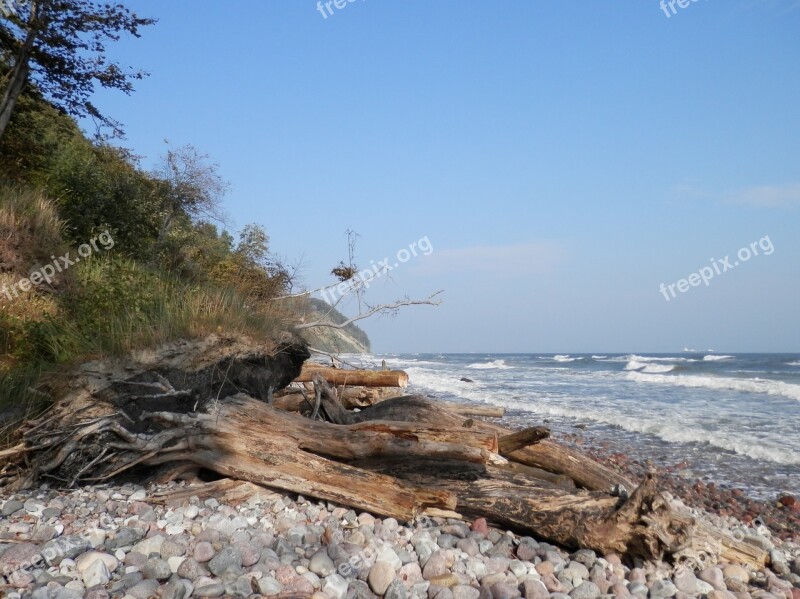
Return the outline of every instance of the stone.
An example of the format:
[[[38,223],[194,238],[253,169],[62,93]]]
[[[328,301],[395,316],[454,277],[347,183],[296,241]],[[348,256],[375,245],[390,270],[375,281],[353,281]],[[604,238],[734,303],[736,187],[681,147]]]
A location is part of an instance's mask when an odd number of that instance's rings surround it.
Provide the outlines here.
[[[529,537],[522,537],[516,550],[516,556],[523,561],[532,561],[538,553],[539,545],[535,540]]]
[[[198,561],[193,558],[184,558],[176,570],[177,575],[182,578],[193,581],[202,576],[208,576],[209,572]]]
[[[715,590],[708,594],[708,599],[737,599],[734,594],[726,590]]]
[[[550,594],[544,584],[539,580],[528,579],[523,581],[521,588],[523,596],[527,599],[549,599]]]
[[[709,583],[715,590],[726,590],[723,574],[720,568],[716,567],[709,567],[702,570],[698,573],[698,578],[703,581]]]
[[[187,544],[183,542],[179,542],[168,538],[163,543],[160,549],[160,554],[162,558],[168,560],[173,557],[185,556]]]
[[[545,552],[544,559],[545,560],[553,564],[553,573],[557,575],[564,569],[565,565],[565,561],[563,557],[556,551],[549,550]]]
[[[345,578],[338,574],[334,573],[326,576],[322,582],[321,590],[332,599],[344,599],[347,593],[348,587],[348,582]]]
[[[80,555],[90,549],[90,544],[88,540],[77,536],[67,535],[51,540],[41,547],[41,553],[49,565],[57,566],[65,559],[71,559]],[[7,552],[1,557],[6,557]]]
[[[411,562],[402,566],[397,574],[397,578],[403,581],[409,588],[423,581],[423,574],[419,564],[415,562]]]
[[[135,544],[132,549],[133,552],[137,552],[149,557],[153,553],[160,555],[160,550],[166,538],[161,535],[155,535],[155,536],[147,538]]]
[[[388,587],[395,577],[395,570],[393,566],[387,562],[383,561],[376,561],[369,571],[368,578],[368,583],[373,592],[379,595],[383,595]]]
[[[312,556],[308,567],[310,571],[322,577],[327,577],[335,572],[335,566],[333,561],[329,556],[325,549],[321,549]]]
[[[644,583],[636,581],[638,582],[631,582],[628,587],[629,593],[638,597],[645,598],[649,595],[649,589]]]
[[[283,585],[274,578],[270,576],[265,576],[256,580],[256,583],[259,593],[266,596],[279,594],[283,590]]]
[[[3,505],[2,510],[0,510],[0,514],[5,517],[10,516],[24,508],[24,504],[22,502],[15,499],[8,499]]]
[[[0,573],[5,574],[14,573],[22,569],[28,568],[36,563],[44,561],[40,552],[39,546],[31,543],[20,543],[18,544],[13,544],[0,555]],[[43,557],[47,558],[46,553]]]
[[[235,571],[241,570],[242,566],[242,558],[240,553],[236,547],[225,547],[208,562],[208,568],[214,575],[219,576],[225,572],[230,570]]]
[[[208,585],[199,588],[195,588],[194,596],[202,597],[206,597],[213,598],[220,597],[225,594],[226,588],[224,584],[220,583],[216,583]]]
[[[160,558],[149,558],[142,569],[142,573],[145,579],[152,579],[161,581],[169,579],[172,574],[172,571],[168,562]]]
[[[389,544],[383,544],[378,548],[375,560],[389,563],[395,571],[399,570],[403,563],[401,559]]]
[[[408,599],[408,591],[403,582],[395,578],[389,585],[386,590],[384,594],[384,599]]]
[[[160,594],[160,599],[183,599],[188,595],[187,588],[182,581],[175,580],[169,582],[161,587],[159,590]]]
[[[601,593],[600,588],[592,582],[587,581],[582,583],[571,591],[570,590],[569,596],[573,599],[597,599]]]
[[[458,541],[456,545],[457,548],[471,557],[473,557],[479,553],[478,543],[472,538],[465,538]]]
[[[137,599],[150,599],[156,596],[159,585],[158,581],[154,580],[143,580],[127,590],[127,594]]]
[[[513,599],[522,595],[516,586],[503,582],[497,582],[491,585],[490,590],[493,599]]]
[[[678,591],[676,585],[669,581],[665,580],[656,580],[652,585],[650,589],[650,595],[651,599],[667,599],[674,596]]]
[[[480,595],[480,590],[472,586],[460,584],[450,588],[454,599],[478,599]],[[547,595],[543,598],[538,599],[547,599]]]
[[[104,553],[94,551],[90,551],[83,554],[76,559],[76,568],[82,575],[96,560],[100,560],[105,564],[108,571],[113,573],[119,565],[119,561],[114,556]],[[86,585],[88,587],[95,585]]]
[[[487,522],[485,518],[478,518],[472,523],[471,528],[472,531],[485,535],[488,535],[489,529],[488,531],[488,526]]]
[[[200,541],[195,547],[193,554],[194,559],[198,562],[201,563],[209,562],[213,558],[216,553],[212,544],[207,541]]]
[[[111,574],[103,559],[95,559],[86,567],[82,573],[82,579],[85,587],[88,588],[100,585],[105,585],[111,580]]]
[[[725,580],[730,578],[737,579],[743,582],[747,583],[749,580],[749,574],[745,568],[737,564],[728,564],[723,570],[723,576]]]
[[[111,549],[133,545],[145,537],[145,530],[138,528],[127,527],[117,530],[113,539],[108,539],[106,542],[106,547]]]
[[[694,595],[698,592],[697,585],[697,578],[691,570],[683,568],[673,576],[673,583],[677,590],[690,595]]]
[[[447,557],[445,551],[439,550],[434,552],[426,562],[422,572],[423,578],[427,580],[446,573],[447,571]]]

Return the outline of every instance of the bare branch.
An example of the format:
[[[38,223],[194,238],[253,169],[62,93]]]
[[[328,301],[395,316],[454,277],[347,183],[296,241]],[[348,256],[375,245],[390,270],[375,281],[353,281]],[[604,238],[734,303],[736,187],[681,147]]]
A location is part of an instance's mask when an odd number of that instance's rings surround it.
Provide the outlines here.
[[[415,300],[407,299],[401,300],[388,304],[381,304],[373,307],[366,311],[339,324],[325,321],[319,321],[297,325],[296,329],[303,330],[311,328],[322,327],[338,329],[343,329],[354,322],[368,318],[376,314],[395,313],[400,307],[415,305],[439,305],[443,301],[435,298],[444,291],[440,290],[432,294],[427,298],[423,300]]]

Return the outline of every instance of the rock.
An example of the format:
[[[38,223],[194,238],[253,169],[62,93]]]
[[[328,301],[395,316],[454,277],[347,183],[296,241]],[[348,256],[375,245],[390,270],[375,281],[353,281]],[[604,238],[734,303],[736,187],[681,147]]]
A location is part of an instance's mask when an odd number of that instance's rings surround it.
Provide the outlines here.
[[[674,596],[678,591],[676,585],[669,581],[665,580],[656,580],[652,585],[650,589],[650,595],[651,599],[667,599]]]
[[[745,568],[737,564],[728,564],[723,570],[723,575],[724,579],[731,579],[729,578],[737,579],[743,582],[747,583],[749,580],[749,574]]]
[[[99,585],[105,585],[111,580],[111,574],[104,560],[100,559],[94,559],[82,572],[83,576],[82,577],[84,585],[87,588],[93,587]]]
[[[538,553],[539,545],[535,540],[529,537],[524,537],[520,539],[519,544],[516,550],[516,554],[519,559],[523,561],[532,561]]]
[[[88,589],[84,595],[83,599],[110,599],[110,594],[106,590],[101,587],[95,587],[97,588]]]
[[[45,525],[41,525],[36,527],[32,535],[32,540],[42,542],[46,542],[52,540],[56,536],[57,532],[56,528],[53,526]]]
[[[690,595],[694,595],[698,592],[697,587],[697,578],[691,570],[687,569],[682,569],[673,576],[673,583],[677,590]]]
[[[393,566],[387,562],[383,561],[376,561],[369,572],[368,579],[368,583],[373,592],[379,595],[383,595],[388,587],[395,578],[395,570]]]
[[[168,538],[163,543],[160,549],[160,554],[162,558],[168,560],[173,557],[184,556],[187,548],[187,544],[183,542],[179,542]]]
[[[162,581],[169,579],[172,574],[172,571],[168,562],[160,558],[149,558],[142,569],[142,573],[145,579],[150,579]]]
[[[422,572],[423,579],[429,580],[435,577],[447,573],[447,557],[445,551],[439,550],[434,552],[426,562]]]
[[[472,523],[471,528],[472,531],[485,535],[488,535],[489,529],[488,531],[488,526],[487,522],[485,518],[478,518]]]
[[[127,590],[127,594],[137,599],[150,599],[153,597],[157,596],[157,591],[159,587],[158,581],[154,580],[143,580]]]
[[[109,572],[114,572],[119,565],[119,561],[114,556],[107,554],[94,551],[90,551],[81,555],[81,556],[76,559],[76,568],[82,575],[92,565],[95,560],[102,560]],[[86,585],[88,587],[95,585]]]
[[[454,599],[478,599],[480,595],[480,591],[476,588],[468,585],[459,584],[454,586],[450,589],[452,593]],[[548,599],[545,597],[541,599]]]
[[[147,538],[135,544],[132,549],[133,552],[137,552],[149,557],[153,553],[160,555],[160,550],[166,538],[161,535],[156,535],[152,537]]]
[[[256,580],[256,584],[258,588],[258,592],[262,595],[269,596],[278,594],[282,591],[283,587],[275,578],[269,576],[265,576]],[[333,598],[337,599],[341,598]]]
[[[178,565],[176,572],[179,577],[188,580],[193,581],[202,576],[207,576],[209,573],[198,561],[193,558],[186,558]]]
[[[527,599],[549,599],[550,593],[541,581],[529,579],[523,581],[521,588],[523,596]]]
[[[0,574],[7,575],[18,571],[44,561],[40,552],[39,546],[31,543],[21,543],[17,544],[13,544],[0,555]]]
[[[184,585],[182,581],[176,580],[168,582],[159,589],[160,595],[160,599],[183,599],[188,595],[186,586]]]
[[[234,547],[225,547],[208,562],[208,568],[214,575],[219,576],[228,571],[240,571],[242,567],[242,558],[240,552]]]
[[[544,558],[547,562],[553,563],[553,573],[557,575],[563,570],[565,566],[565,562],[563,557],[559,553],[555,551],[546,551]]]
[[[85,552],[90,549],[90,545],[89,541],[81,537],[68,535],[56,538],[46,543],[41,548],[41,553],[49,565],[57,566],[65,559],[71,559]],[[2,557],[6,557],[7,551]]]
[[[335,566],[333,561],[329,556],[325,549],[321,549],[313,555],[309,563],[308,567],[310,571],[322,577],[327,577],[335,572]]]
[[[194,596],[202,597],[206,597],[213,598],[220,597],[225,594],[226,590],[225,585],[218,583],[207,585],[199,588],[195,588]]]
[[[466,538],[458,541],[456,547],[471,557],[473,557],[479,553],[478,543],[472,538]]]
[[[737,599],[734,594],[726,590],[714,590],[708,594],[708,599]]]
[[[423,581],[423,574],[419,564],[415,562],[411,562],[402,566],[397,574],[397,578],[403,581],[407,587],[411,587]]]
[[[649,593],[648,587],[644,583],[636,581],[638,582],[633,582],[628,586],[628,590],[630,594],[643,598],[643,599],[647,597]]]
[[[3,505],[2,510],[0,510],[1,515],[7,517],[13,515],[14,513],[23,509],[24,505],[22,502],[15,499],[8,499]]]
[[[301,576],[298,576],[292,580],[290,584],[286,586],[285,591],[288,593],[293,593],[304,597],[311,596],[314,592],[314,588],[311,582],[307,579]]]
[[[591,582],[587,581],[582,583],[571,591],[570,590],[569,596],[573,599],[596,599],[600,596],[601,592],[598,586]]]
[[[403,563],[401,559],[389,544],[383,544],[378,548],[375,560],[389,563],[395,571],[399,570]]]
[[[193,556],[196,561],[200,563],[204,563],[210,561],[216,553],[212,544],[207,541],[200,541],[195,547]]]
[[[384,595],[384,599],[408,599],[408,591],[403,582],[395,578],[390,584],[387,589]]]
[[[106,547],[111,549],[133,545],[145,537],[145,531],[139,528],[126,527],[118,530],[115,535],[114,538],[106,541]]]
[[[698,578],[703,581],[711,585],[715,590],[726,590],[723,574],[721,569],[717,567],[709,567],[702,570],[698,573]]]
[[[344,599],[348,589],[348,581],[338,574],[334,573],[329,575],[322,581],[321,590],[332,599]],[[263,592],[262,590],[262,594],[269,594]]]
[[[646,583],[647,579],[646,578],[646,574],[642,568],[634,568],[629,572],[628,577],[629,582],[635,582]]]
[[[706,582],[698,579],[696,584],[697,586],[697,593],[701,595],[707,595],[714,590],[713,586]]]
[[[543,561],[536,565],[535,568],[539,575],[543,577],[546,576],[553,576],[555,568],[553,562],[547,561]]]

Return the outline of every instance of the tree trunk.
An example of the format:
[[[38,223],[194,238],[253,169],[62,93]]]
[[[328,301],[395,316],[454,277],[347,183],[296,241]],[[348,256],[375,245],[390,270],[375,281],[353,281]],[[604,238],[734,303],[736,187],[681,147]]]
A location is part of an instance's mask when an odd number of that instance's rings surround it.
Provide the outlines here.
[[[34,25],[36,17],[36,9],[35,4],[31,9],[30,28],[22,45],[16,57],[16,61],[7,86],[0,101],[0,138],[1,140],[12,116],[18,98],[25,86],[30,68],[29,64],[30,54],[38,35],[39,31]]]
[[[340,385],[374,387],[406,387],[408,383],[408,374],[402,371],[376,370],[356,370],[321,367],[306,364],[301,373],[294,381],[299,383],[304,382],[311,382],[315,374],[321,374],[329,385]]]

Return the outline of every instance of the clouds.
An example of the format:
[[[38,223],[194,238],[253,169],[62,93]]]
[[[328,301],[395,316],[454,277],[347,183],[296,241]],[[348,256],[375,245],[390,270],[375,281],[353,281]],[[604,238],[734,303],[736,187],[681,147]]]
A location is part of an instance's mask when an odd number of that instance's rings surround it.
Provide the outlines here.
[[[764,207],[785,208],[800,207],[800,183],[791,183],[791,184],[776,186],[765,186],[748,188],[734,194],[733,198],[736,203]]]
[[[800,182],[777,185],[754,186],[730,192],[714,192],[692,185],[683,184],[675,186],[673,190],[679,196],[689,198],[710,200],[728,204],[747,205],[757,207],[783,209],[787,209],[800,207]]]
[[[451,249],[438,249],[432,254],[414,266],[414,273],[422,275],[440,275],[454,273],[483,273],[498,276],[509,276],[539,274],[555,271],[567,258],[568,254],[566,246],[559,242],[544,241],[539,242],[505,245],[480,245]]]

